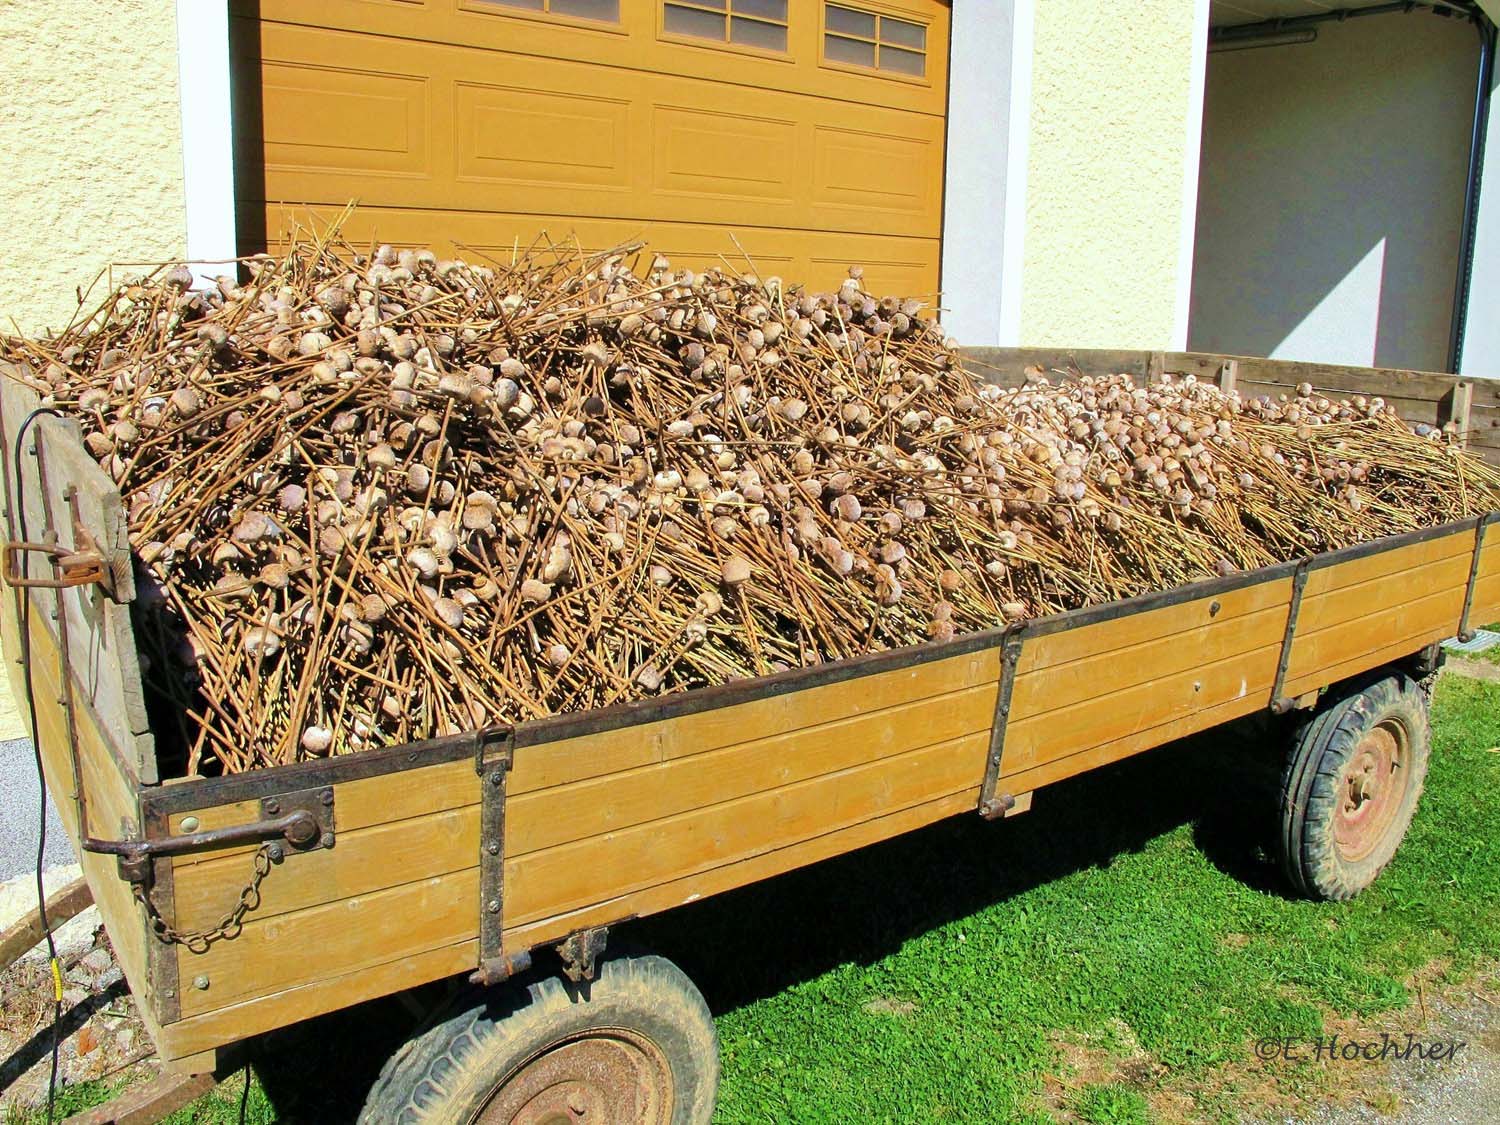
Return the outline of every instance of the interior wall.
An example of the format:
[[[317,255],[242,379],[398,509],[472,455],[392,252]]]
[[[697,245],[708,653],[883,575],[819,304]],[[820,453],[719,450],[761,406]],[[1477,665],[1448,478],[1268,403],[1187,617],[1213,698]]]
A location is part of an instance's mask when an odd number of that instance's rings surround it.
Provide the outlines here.
[[[1447,356],[1479,42],[1472,25],[1419,12],[1322,24],[1316,43],[1210,53],[1207,72],[1189,344],[1195,350],[1318,362],[1443,370]]]

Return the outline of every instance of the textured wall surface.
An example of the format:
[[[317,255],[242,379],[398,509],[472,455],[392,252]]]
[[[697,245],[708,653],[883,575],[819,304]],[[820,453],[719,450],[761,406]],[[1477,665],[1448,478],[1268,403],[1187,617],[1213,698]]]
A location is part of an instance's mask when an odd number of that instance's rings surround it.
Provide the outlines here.
[[[1188,122],[1196,117],[1193,95],[1195,0],[1134,0],[1130,3],[1101,3],[1097,0],[1038,0],[1036,5],[1030,145],[1020,342],[1025,346],[1168,348],[1174,335],[1182,228],[1194,218],[1183,203]]]
[[[1421,13],[1386,15],[1321,26],[1316,43],[1213,54],[1208,66],[1190,347],[1297,360],[1442,370],[1447,355],[1478,58],[1478,37],[1467,23]],[[1476,290],[1475,319],[1493,317],[1493,298]]]
[[[0,179],[0,324],[31,331],[64,323],[76,306],[75,287],[88,285],[103,266],[113,262],[157,261],[185,255],[184,202],[174,0],[0,0],[0,134],[6,145],[7,165]]]

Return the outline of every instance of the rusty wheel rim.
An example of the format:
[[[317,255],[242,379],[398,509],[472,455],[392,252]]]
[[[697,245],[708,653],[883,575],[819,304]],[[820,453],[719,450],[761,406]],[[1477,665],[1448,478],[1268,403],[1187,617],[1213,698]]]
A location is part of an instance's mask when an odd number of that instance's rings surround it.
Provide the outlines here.
[[[545,1047],[503,1078],[470,1122],[479,1125],[665,1125],[670,1119],[672,1107],[670,1068],[663,1053],[651,1040],[629,1029],[595,1029]]]
[[[1396,721],[1386,720],[1367,733],[1339,775],[1337,791],[1339,804],[1334,819],[1334,837],[1341,854],[1348,862],[1358,862],[1370,856],[1386,839],[1401,809],[1410,781],[1410,750],[1405,728]]]

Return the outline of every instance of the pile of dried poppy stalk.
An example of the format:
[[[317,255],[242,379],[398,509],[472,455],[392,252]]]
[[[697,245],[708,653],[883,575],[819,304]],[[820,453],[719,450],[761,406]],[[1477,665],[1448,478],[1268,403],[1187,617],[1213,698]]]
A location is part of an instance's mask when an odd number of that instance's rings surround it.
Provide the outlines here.
[[[547,246],[508,264],[468,264],[386,246],[365,255],[331,237],[302,239],[200,293],[180,266],[123,286],[53,339],[3,344],[47,399],[80,420],[88,449],[122,489],[141,572],[138,631],[150,688],[179,716],[186,773],[232,772],[604,705],[932,640],[1292,558],[1500,507],[1500,476],[1437,434],[1413,432],[1378,399],[1242,400],[1192,378],[1140,387],[1124,376],[1041,379],[1007,391],[969,375],[920,302],[868,295],[854,275],[830,294],[716,268],[693,274],[637,250],[595,255]]]

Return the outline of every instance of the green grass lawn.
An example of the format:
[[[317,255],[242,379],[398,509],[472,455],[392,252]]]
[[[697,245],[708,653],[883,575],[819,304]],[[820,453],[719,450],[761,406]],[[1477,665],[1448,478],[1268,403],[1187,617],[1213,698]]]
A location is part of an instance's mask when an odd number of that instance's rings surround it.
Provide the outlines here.
[[[634,925],[627,938],[672,957],[700,984],[717,1016],[723,1066],[719,1117],[723,1122],[1140,1121],[1168,1118],[1235,1120],[1247,1107],[1323,1097],[1327,1073],[1307,1064],[1261,1064],[1251,1048],[1261,1036],[1311,1037],[1340,1022],[1410,1028],[1408,981],[1419,978],[1435,988],[1500,964],[1500,752],[1500,686],[1447,676],[1440,683],[1434,713],[1434,755],[1426,796],[1404,848],[1378,883],[1353,904],[1315,904],[1288,899],[1265,853],[1281,747],[1260,736],[1220,731],[1042,791],[1031,814],[997,824],[962,817],[874,848]],[[383,1032],[367,1012],[288,1032],[266,1045],[248,1121],[335,1119],[351,1116],[401,1023],[391,1015]],[[233,1121],[237,1115],[239,1086],[230,1084],[173,1121]]]

